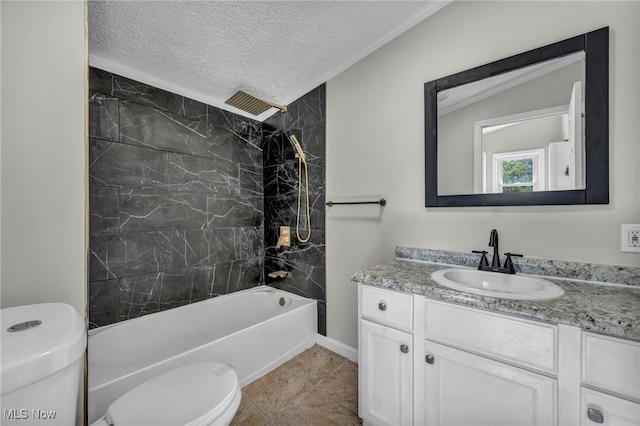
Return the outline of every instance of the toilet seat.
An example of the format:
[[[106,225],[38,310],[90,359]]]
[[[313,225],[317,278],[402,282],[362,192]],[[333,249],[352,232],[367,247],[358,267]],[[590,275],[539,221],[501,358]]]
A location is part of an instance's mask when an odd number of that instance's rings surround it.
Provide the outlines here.
[[[115,401],[107,410],[105,418],[107,424],[126,426],[130,425],[143,426],[207,425],[215,421],[224,414],[227,409],[234,409],[226,423],[230,421],[238,407],[241,393],[236,372],[228,365],[212,362],[202,362],[183,366],[159,375],[137,386]]]

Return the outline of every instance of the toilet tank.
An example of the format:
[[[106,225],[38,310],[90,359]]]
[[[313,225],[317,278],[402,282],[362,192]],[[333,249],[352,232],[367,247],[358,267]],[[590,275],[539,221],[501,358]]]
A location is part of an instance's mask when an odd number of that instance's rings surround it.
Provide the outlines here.
[[[76,410],[84,363],[83,358],[87,341],[85,322],[80,314],[70,305],[59,303],[45,303],[0,309],[0,333],[0,424],[5,425],[76,425]]]

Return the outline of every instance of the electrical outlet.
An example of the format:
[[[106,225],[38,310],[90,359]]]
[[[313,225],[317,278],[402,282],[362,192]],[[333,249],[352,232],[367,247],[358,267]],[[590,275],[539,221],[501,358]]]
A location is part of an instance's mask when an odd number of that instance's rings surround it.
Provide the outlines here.
[[[621,250],[624,252],[636,252],[640,253],[640,225],[630,224],[623,224],[621,227]]]

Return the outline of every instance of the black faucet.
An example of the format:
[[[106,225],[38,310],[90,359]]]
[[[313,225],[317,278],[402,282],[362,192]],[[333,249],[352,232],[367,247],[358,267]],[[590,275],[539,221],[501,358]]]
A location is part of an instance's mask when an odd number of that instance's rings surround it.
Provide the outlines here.
[[[511,274],[516,274],[515,267],[512,261],[512,257],[524,257],[521,254],[505,253],[506,258],[505,261],[504,266],[501,266],[499,252],[498,233],[496,229],[492,229],[490,235],[490,240],[488,245],[493,248],[493,255],[491,265],[489,265],[486,255],[488,251],[473,251],[473,253],[481,254],[481,258],[478,267],[479,270]]]
[[[493,255],[492,259],[491,266],[498,269],[501,265],[500,264],[499,252],[498,233],[496,229],[492,229],[490,235],[489,246],[493,248]]]

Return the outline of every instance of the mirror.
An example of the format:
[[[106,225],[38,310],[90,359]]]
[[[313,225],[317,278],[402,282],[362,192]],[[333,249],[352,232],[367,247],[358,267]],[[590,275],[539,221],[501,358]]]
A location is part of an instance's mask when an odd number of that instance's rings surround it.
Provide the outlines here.
[[[425,83],[425,187],[427,207],[526,205],[608,204],[608,27],[598,30],[433,81]]]

